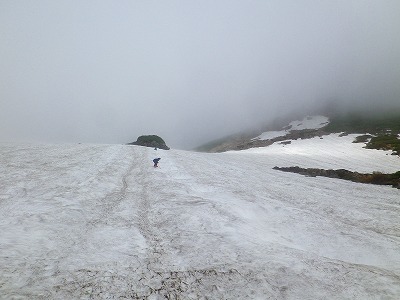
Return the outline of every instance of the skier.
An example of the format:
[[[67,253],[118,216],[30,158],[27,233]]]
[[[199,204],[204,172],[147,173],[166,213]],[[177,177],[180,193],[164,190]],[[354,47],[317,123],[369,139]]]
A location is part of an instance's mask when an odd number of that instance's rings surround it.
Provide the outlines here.
[[[154,166],[155,168],[158,167],[158,163],[161,158],[156,158],[152,161],[154,162]]]

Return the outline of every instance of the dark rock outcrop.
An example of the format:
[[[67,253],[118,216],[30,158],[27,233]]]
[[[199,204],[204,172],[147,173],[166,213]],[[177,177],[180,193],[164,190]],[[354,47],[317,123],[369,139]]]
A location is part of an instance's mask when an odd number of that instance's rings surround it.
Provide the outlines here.
[[[289,132],[285,135],[270,139],[264,140],[257,139],[253,138],[254,139],[245,139],[247,138],[242,139],[234,140],[230,142],[224,143],[211,149],[209,152],[222,152],[232,150],[243,150],[258,147],[265,147],[271,145],[276,142],[285,142],[284,144],[288,144],[285,141],[290,140],[305,139],[309,139],[315,137],[322,137],[331,133],[326,132],[322,129],[305,129],[303,130],[293,130]]]
[[[312,177],[321,176],[325,177],[342,179],[351,181],[355,182],[382,185],[390,185],[393,187],[400,189],[400,171],[392,174],[384,174],[379,172],[367,173],[363,173],[353,172],[345,169],[329,170],[313,168],[301,168],[297,166],[287,167],[279,167],[275,166],[273,169],[286,172],[290,172]]]
[[[148,147],[167,150],[171,149],[166,145],[166,144],[164,140],[160,137],[156,135],[146,135],[142,136],[139,136],[136,142],[128,143],[128,145],[135,145]]]

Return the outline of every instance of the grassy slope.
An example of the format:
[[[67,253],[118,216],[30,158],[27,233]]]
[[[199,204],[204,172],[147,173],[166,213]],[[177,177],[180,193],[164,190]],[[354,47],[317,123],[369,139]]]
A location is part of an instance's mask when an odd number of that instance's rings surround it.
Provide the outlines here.
[[[396,111],[395,112],[381,113],[373,115],[369,114],[354,113],[350,113],[343,115],[331,117],[331,123],[323,129],[329,132],[365,133],[376,135],[367,143],[367,148],[373,149],[392,150],[396,152],[400,156],[400,140],[398,136],[400,133],[400,112]]]
[[[351,113],[343,115],[331,117],[330,124],[323,129],[327,130],[329,132],[339,132],[360,133],[383,134],[387,132],[387,130],[391,130],[392,133],[400,133],[400,112],[393,112],[382,114],[372,115],[356,113]]]

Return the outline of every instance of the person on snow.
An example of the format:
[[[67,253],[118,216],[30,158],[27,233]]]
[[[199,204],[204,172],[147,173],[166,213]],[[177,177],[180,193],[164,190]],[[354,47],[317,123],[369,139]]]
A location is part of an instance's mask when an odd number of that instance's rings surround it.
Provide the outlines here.
[[[158,167],[158,163],[161,158],[156,158],[152,161],[154,162],[154,166],[155,168]]]

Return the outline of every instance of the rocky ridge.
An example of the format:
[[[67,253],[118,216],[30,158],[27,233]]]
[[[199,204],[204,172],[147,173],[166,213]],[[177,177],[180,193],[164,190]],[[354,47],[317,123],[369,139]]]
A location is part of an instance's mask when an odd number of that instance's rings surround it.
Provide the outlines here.
[[[277,142],[281,142],[284,144],[290,143],[290,140],[305,139],[309,139],[315,137],[321,137],[325,135],[329,135],[330,133],[321,129],[304,129],[302,130],[293,130],[289,132],[285,135],[265,140],[244,138],[235,140],[221,144],[211,149],[210,152],[223,152],[232,150],[235,151],[244,150],[257,147],[265,147]]]
[[[170,150],[170,149],[166,144],[164,140],[160,137],[156,135],[144,135],[138,137],[136,142],[128,143],[128,145],[135,145],[148,147],[166,150]]]
[[[302,168],[297,166],[287,167],[279,167],[275,166],[273,169],[281,171],[295,173],[307,176],[314,177],[319,176],[347,180],[355,182],[364,183],[374,184],[379,185],[391,185],[392,187],[400,189],[400,171],[392,174],[385,174],[378,172],[368,173],[364,173],[354,172],[344,169],[339,169],[335,170],[331,169],[327,170],[323,169],[311,168]]]

